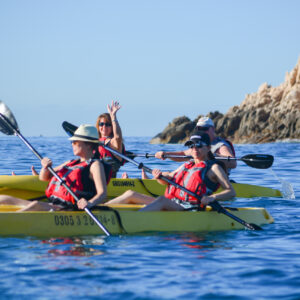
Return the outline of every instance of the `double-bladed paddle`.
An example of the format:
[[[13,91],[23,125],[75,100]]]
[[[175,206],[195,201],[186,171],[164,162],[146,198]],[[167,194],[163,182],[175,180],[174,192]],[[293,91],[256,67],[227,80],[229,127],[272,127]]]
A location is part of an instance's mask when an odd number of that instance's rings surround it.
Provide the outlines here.
[[[263,229],[259,226],[255,224],[250,224],[227,211],[224,207],[220,205],[218,201],[215,201],[209,204],[209,205],[215,209],[218,213],[222,213],[233,219],[247,228],[251,230],[261,230]],[[142,163],[137,162],[134,160],[126,156],[104,144],[105,143],[100,143],[105,149],[110,151],[112,153],[132,163],[138,167],[140,169],[144,169],[147,173],[152,173],[152,169],[151,169],[147,167]],[[189,190],[182,186],[176,183],[164,176],[161,176],[161,179],[178,188],[190,195],[201,201],[201,197],[198,195]],[[65,121],[62,124],[62,125],[64,129],[69,136],[72,136],[74,132],[77,128],[78,127]]]
[[[242,161],[249,166],[254,168],[261,169],[266,169],[272,166],[274,159],[275,158],[271,155],[267,154],[249,154],[240,158],[230,157],[225,157],[215,156],[215,159],[220,160],[228,161],[233,160],[238,160]],[[155,154],[151,154],[147,153],[143,154],[132,153],[127,156],[142,157],[148,158],[155,157]],[[177,155],[170,155],[166,154],[162,156],[164,157],[162,158],[182,158],[191,159],[192,157],[193,156]]]
[[[25,138],[20,132],[16,120],[14,116],[8,107],[0,100],[0,131],[7,135],[14,135],[18,136],[35,155],[42,161],[43,158],[33,147]],[[63,180],[57,174],[52,167],[48,167],[48,169],[55,178],[59,181],[61,185],[63,185],[72,196],[75,199],[76,203],[79,199]],[[86,213],[88,214],[101,229],[108,237],[110,234],[103,224],[102,224],[88,208],[85,208]]]

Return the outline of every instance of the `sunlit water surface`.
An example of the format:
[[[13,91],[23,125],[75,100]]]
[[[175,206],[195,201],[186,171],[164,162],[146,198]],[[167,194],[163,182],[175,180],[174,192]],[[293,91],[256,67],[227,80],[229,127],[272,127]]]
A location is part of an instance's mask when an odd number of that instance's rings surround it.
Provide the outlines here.
[[[108,238],[104,236],[66,239],[55,238],[46,240],[31,238],[1,238],[0,249],[0,291],[1,299],[52,299],[56,298],[73,299],[236,299],[300,299],[300,212],[299,208],[300,194],[300,143],[274,143],[261,145],[236,145],[238,158],[250,153],[264,153],[274,155],[275,159],[272,169],[261,170],[252,168],[239,161],[238,167],[232,174],[231,178],[239,182],[266,186],[285,190],[285,198],[268,198],[236,199],[227,203],[236,206],[266,207],[275,220],[274,224],[264,226],[264,231],[240,230],[236,231],[201,233],[172,233],[166,234],[114,236]],[[30,165],[40,169],[39,161],[27,147],[16,137],[1,137],[0,149],[1,157],[1,175],[9,175],[13,170],[17,175],[30,174]],[[33,146],[44,156],[51,157],[55,166],[72,157],[71,146],[65,137],[47,138],[28,138]],[[132,138],[126,138],[127,149],[139,153],[154,153],[158,150],[181,150],[183,145],[149,145],[149,138]],[[151,168],[158,167],[164,170],[173,170],[179,165],[175,162],[141,158],[135,158]],[[120,172],[126,171],[130,177],[140,177],[140,172],[134,165],[127,163]]]

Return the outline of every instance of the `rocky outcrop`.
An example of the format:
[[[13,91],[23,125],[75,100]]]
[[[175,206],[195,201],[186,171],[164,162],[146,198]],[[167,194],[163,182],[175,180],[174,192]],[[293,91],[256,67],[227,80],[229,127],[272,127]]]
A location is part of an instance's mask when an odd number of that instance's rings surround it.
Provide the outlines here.
[[[260,86],[257,92],[247,95],[241,104],[233,107],[224,115],[218,112],[212,112],[207,115],[214,121],[217,135],[228,138],[235,143],[263,143],[289,139],[300,139],[300,57],[297,64],[291,72],[286,74],[285,81],[277,87],[273,87],[265,83]],[[195,120],[191,120],[185,116],[174,119],[165,129],[164,131],[153,138],[150,143],[178,143],[186,141],[191,132],[195,126],[200,115]]]
[[[195,121],[191,121],[188,117],[182,116],[184,117],[180,117],[176,118],[170,123],[168,125],[164,130],[164,131],[159,134],[153,138],[153,139],[149,142],[153,144],[170,143],[178,143],[182,142],[188,137],[195,127],[196,123],[196,119]]]

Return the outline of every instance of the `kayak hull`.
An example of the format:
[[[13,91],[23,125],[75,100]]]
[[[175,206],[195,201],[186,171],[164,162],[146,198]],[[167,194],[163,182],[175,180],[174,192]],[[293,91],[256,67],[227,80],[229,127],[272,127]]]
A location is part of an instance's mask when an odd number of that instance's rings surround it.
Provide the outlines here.
[[[172,211],[142,212],[138,211],[142,206],[136,205],[114,205],[112,210],[94,210],[93,213],[96,217],[107,229],[110,233],[115,235],[126,234],[139,234],[153,232],[199,232],[220,231],[238,229],[244,229],[243,225],[224,215],[212,210],[208,206],[206,211],[197,212],[193,211],[176,212]],[[104,233],[86,213],[82,211],[75,212],[71,211],[47,212],[16,212],[20,207],[4,205],[0,205],[0,236],[32,236],[41,238],[48,237],[64,237],[94,235],[103,235]],[[232,210],[228,210],[233,214],[249,223],[253,223],[259,226],[275,222],[272,217],[264,208],[239,208]]]
[[[0,194],[10,195],[18,198],[27,199],[42,197],[47,186],[47,182],[43,182],[38,179],[38,176],[26,175],[12,176],[0,175]],[[108,185],[107,190],[108,198],[113,198],[118,196],[128,190],[131,190],[151,196],[156,197],[164,194],[165,186],[161,185],[155,180],[149,179],[143,180],[135,178],[133,179],[125,179],[113,178]],[[236,192],[236,197],[248,198],[257,197],[283,197],[279,190],[261,186],[247,184],[233,183],[233,186]]]

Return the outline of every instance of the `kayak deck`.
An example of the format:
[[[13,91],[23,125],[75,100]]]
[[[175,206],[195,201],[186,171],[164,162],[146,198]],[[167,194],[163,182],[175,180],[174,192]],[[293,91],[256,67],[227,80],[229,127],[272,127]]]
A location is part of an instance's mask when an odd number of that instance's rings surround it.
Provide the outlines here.
[[[137,192],[156,197],[164,194],[166,186],[159,184],[156,180],[148,179],[140,180],[142,179],[122,179],[114,178],[109,183],[107,192],[109,197],[116,197],[123,193],[129,189],[133,190]],[[236,197],[246,198],[259,197],[283,197],[279,190],[261,186],[246,184],[236,183],[232,183],[233,186],[236,192]],[[222,190],[221,188],[215,192],[217,193]]]
[[[115,235],[124,234],[137,234],[151,232],[197,232],[220,231],[236,229],[244,229],[243,225],[224,215],[212,210],[209,205],[205,211],[168,211],[146,212],[137,211],[143,206],[137,205],[112,205],[113,210],[93,210],[93,213],[96,217],[107,229],[110,233]],[[90,235],[100,235],[104,233],[84,211],[31,212],[15,212],[21,207],[10,205],[0,205],[0,236],[24,236],[47,237],[64,237]],[[233,214],[249,223],[253,223],[257,225],[269,224],[274,222],[272,216],[263,208],[235,208],[229,211]]]
[[[38,176],[26,175],[10,176],[4,175],[0,175],[0,194],[5,194],[24,199],[30,199],[42,197],[47,186],[47,182],[39,181]],[[137,178],[129,179],[125,179],[113,178],[108,185],[107,190],[107,194],[109,199],[116,197],[128,190],[133,190],[140,193],[155,197],[164,194],[165,186],[159,184],[156,180],[148,179],[142,180]],[[233,183],[233,186],[236,192],[236,197],[248,198],[257,197],[283,197],[279,190],[261,186],[247,184]]]

